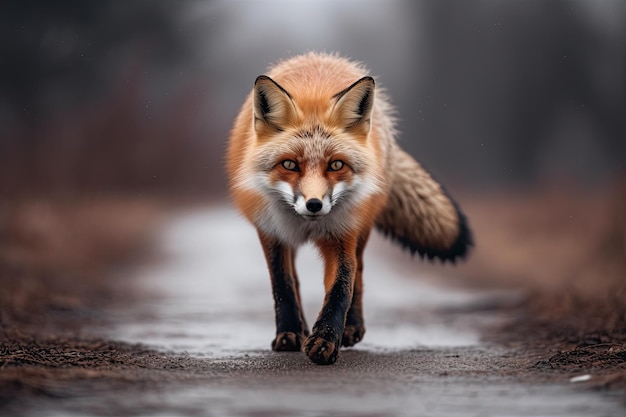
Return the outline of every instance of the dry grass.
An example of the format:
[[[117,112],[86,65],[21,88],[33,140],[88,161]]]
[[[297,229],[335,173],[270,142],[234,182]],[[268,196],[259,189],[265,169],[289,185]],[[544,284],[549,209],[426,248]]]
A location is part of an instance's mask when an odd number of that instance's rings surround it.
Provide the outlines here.
[[[604,292],[605,285],[616,284],[615,269],[624,267],[626,225],[621,217],[624,209],[624,201],[618,201],[617,192],[597,192],[580,195],[554,190],[544,190],[539,192],[526,192],[484,196],[471,200],[466,206],[477,240],[476,249],[467,264],[461,268],[461,272],[476,284],[508,286],[554,291],[572,288],[580,292]],[[589,286],[589,281],[594,281],[599,285]]]
[[[468,202],[466,208],[476,235],[477,246],[468,263],[451,272],[466,284],[490,288],[499,287],[520,289],[526,296],[522,304],[511,307],[509,313],[515,318],[505,326],[497,328],[492,336],[494,340],[524,351],[533,351],[543,358],[537,365],[540,369],[561,372],[584,371],[600,374],[603,385],[623,386],[626,379],[626,243],[626,185],[622,182],[611,189],[583,193],[554,188],[537,192],[484,196]]]
[[[81,337],[81,330],[94,321],[102,321],[107,307],[116,302],[129,302],[135,298],[134,287],[118,268],[134,261],[143,254],[147,254],[153,234],[172,208],[157,200],[130,198],[101,198],[93,200],[23,200],[0,204],[0,332],[0,406],[24,395],[58,396],[67,394],[65,381],[98,381],[107,376],[119,383],[145,381],[146,375],[123,373],[120,369],[168,366],[173,359],[165,358],[139,347]]]
[[[40,329],[59,324],[58,319],[63,316],[70,318],[81,312],[94,311],[112,300],[122,297],[128,289],[120,277],[111,276],[112,270],[134,259],[147,248],[153,231],[166,214],[164,205],[152,200],[130,199],[99,199],[87,201],[22,200],[0,205],[0,284],[4,290],[0,292],[0,329]]]

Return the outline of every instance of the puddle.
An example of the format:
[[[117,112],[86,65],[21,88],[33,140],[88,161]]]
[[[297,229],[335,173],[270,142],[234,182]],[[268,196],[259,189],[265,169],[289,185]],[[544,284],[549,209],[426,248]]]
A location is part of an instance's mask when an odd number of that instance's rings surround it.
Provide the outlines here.
[[[233,210],[225,206],[186,215],[172,222],[163,232],[160,245],[167,260],[142,268],[137,281],[151,293],[159,295],[151,301],[119,314],[133,319],[120,320],[110,337],[117,340],[144,343],[160,349],[214,358],[268,351],[274,332],[273,302],[265,260],[255,230]],[[405,254],[406,262],[390,261],[389,253],[401,251],[374,233],[365,253],[364,302],[367,335],[357,349],[380,351],[421,347],[470,346],[478,344],[478,335],[472,331],[449,325],[420,319],[416,312],[458,307],[475,302],[480,295],[434,287],[410,271],[411,257]],[[303,302],[309,326],[314,322],[323,300],[323,266],[314,247],[308,245],[299,250],[297,261]]]

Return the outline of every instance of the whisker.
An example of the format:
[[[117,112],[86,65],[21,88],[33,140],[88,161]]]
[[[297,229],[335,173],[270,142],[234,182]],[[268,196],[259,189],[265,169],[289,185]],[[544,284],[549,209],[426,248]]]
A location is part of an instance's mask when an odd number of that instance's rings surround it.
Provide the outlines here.
[[[331,194],[330,203],[331,201],[331,206],[333,206],[339,201],[346,198],[349,193],[350,190],[342,190],[335,193]]]

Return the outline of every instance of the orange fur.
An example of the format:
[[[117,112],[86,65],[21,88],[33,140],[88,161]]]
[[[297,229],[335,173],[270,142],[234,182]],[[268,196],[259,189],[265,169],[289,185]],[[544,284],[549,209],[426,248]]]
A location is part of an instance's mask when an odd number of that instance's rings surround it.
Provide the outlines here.
[[[277,336],[272,345],[275,350],[294,350],[302,348],[314,362],[324,364],[334,363],[340,345],[351,346],[361,340],[365,331],[362,316],[362,257],[371,229],[375,225],[412,250],[450,260],[464,255],[472,240],[464,216],[439,185],[407,154],[396,145],[393,111],[385,95],[362,65],[334,55],[310,53],[280,62],[265,75],[259,76],[234,123],[227,150],[226,165],[232,198],[238,209],[257,227],[270,272],[276,305]],[[324,305],[309,337],[301,307],[297,276],[293,260],[298,246],[307,241],[314,241],[325,262],[324,282],[326,293]]]

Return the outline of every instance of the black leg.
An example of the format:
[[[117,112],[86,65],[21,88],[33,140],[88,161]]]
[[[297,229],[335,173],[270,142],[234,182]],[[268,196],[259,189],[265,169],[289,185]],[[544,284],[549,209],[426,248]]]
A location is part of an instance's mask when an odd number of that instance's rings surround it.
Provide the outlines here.
[[[351,303],[357,263],[355,254],[356,250],[356,238],[353,245],[350,240],[333,244],[325,242],[319,246],[326,263],[325,278],[326,295],[322,309],[314,326],[312,334],[306,341],[303,349],[307,355],[316,364],[331,364],[335,362],[337,357],[343,335],[347,312]]]
[[[364,338],[365,331],[362,300],[363,290],[363,254],[369,235],[369,230],[359,238],[357,249],[357,267],[351,304],[347,314],[346,321],[342,341],[342,346],[348,347],[353,346]]]
[[[305,336],[308,332],[301,309],[297,281],[295,277],[293,263],[293,249],[266,235],[258,233],[265,253],[271,278],[273,295],[275,303],[276,337],[272,342],[272,349],[278,351],[300,351]]]

